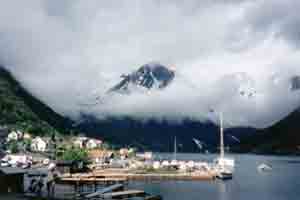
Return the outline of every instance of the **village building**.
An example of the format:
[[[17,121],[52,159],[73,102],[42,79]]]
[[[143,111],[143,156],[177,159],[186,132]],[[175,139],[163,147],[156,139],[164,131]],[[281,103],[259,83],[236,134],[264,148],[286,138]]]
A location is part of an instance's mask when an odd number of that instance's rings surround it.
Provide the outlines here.
[[[101,147],[102,141],[101,140],[93,139],[89,139],[86,143],[86,148],[89,149],[93,149]]]
[[[10,166],[15,166],[13,167],[22,166],[20,165],[24,166],[32,163],[32,157],[22,154],[8,154],[4,156],[1,160],[2,164],[5,163],[6,163]]]
[[[111,159],[114,158],[114,155],[113,151],[104,150],[96,149],[92,149],[94,150],[90,150],[88,154],[89,154],[89,159],[94,163],[102,163],[107,162]]]
[[[28,140],[32,139],[32,138],[31,134],[27,133],[24,133],[23,138],[23,139],[27,139]]]
[[[14,141],[16,141],[22,138],[23,136],[22,132],[18,131],[13,131],[9,133],[7,137],[7,142]]]
[[[33,139],[31,145],[31,150],[34,151],[45,152],[47,148],[47,142],[45,141],[40,137],[37,137]]]
[[[121,148],[119,151],[120,156],[122,156],[127,157],[129,152],[130,151],[126,148]]]
[[[22,193],[24,189],[24,175],[26,172],[27,171],[19,168],[5,167],[0,167],[0,193]]]
[[[97,148],[101,147],[101,146],[103,142],[100,140],[96,139],[92,139],[85,137],[77,137],[74,139],[73,146],[80,148],[94,149]]]

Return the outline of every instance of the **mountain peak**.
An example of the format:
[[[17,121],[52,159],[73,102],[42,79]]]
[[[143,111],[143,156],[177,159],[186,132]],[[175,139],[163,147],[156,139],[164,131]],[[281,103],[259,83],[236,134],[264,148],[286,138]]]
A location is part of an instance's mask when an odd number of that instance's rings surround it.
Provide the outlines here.
[[[300,76],[293,76],[291,79],[291,90],[293,91],[300,90]]]
[[[131,86],[135,86],[142,87],[148,89],[158,88],[159,89],[164,88],[169,85],[169,83],[173,80],[175,76],[175,72],[169,69],[163,65],[159,63],[155,62],[151,62],[144,65],[143,65],[135,71],[127,75],[123,75],[120,77],[124,79],[119,82],[119,83],[109,90],[110,91],[114,91],[123,92],[125,91],[130,92],[130,88]]]

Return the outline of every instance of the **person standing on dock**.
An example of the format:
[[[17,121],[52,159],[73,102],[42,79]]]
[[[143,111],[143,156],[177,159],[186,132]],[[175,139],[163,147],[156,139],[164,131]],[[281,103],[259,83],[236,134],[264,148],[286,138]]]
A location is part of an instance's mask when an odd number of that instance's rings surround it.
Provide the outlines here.
[[[53,198],[55,195],[55,180],[58,176],[58,173],[57,175],[55,168],[56,170],[56,165],[53,163],[51,163],[48,168],[48,172],[46,181],[47,187],[47,192],[48,198]]]

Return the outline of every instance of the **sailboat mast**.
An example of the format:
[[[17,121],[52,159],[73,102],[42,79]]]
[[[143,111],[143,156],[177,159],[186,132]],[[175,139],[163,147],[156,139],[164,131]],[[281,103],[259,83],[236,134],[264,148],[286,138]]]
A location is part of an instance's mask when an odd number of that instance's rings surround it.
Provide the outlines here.
[[[224,132],[223,125],[223,114],[224,113],[220,112],[220,156],[223,157],[224,157],[224,135],[223,130]]]
[[[177,142],[176,137],[175,135],[174,144],[174,160],[178,159],[177,158]]]

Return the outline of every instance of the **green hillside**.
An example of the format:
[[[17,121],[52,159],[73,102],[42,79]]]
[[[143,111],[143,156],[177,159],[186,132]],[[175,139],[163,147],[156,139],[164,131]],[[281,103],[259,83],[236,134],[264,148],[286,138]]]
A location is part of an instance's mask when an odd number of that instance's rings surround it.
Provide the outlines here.
[[[59,132],[62,133],[67,132],[68,128],[69,121],[63,117],[56,113],[50,108],[40,101],[35,98],[22,87],[14,78],[9,72],[4,69],[0,67],[0,126],[6,126],[10,129],[17,129],[28,132],[33,134],[42,135],[48,135]]]

